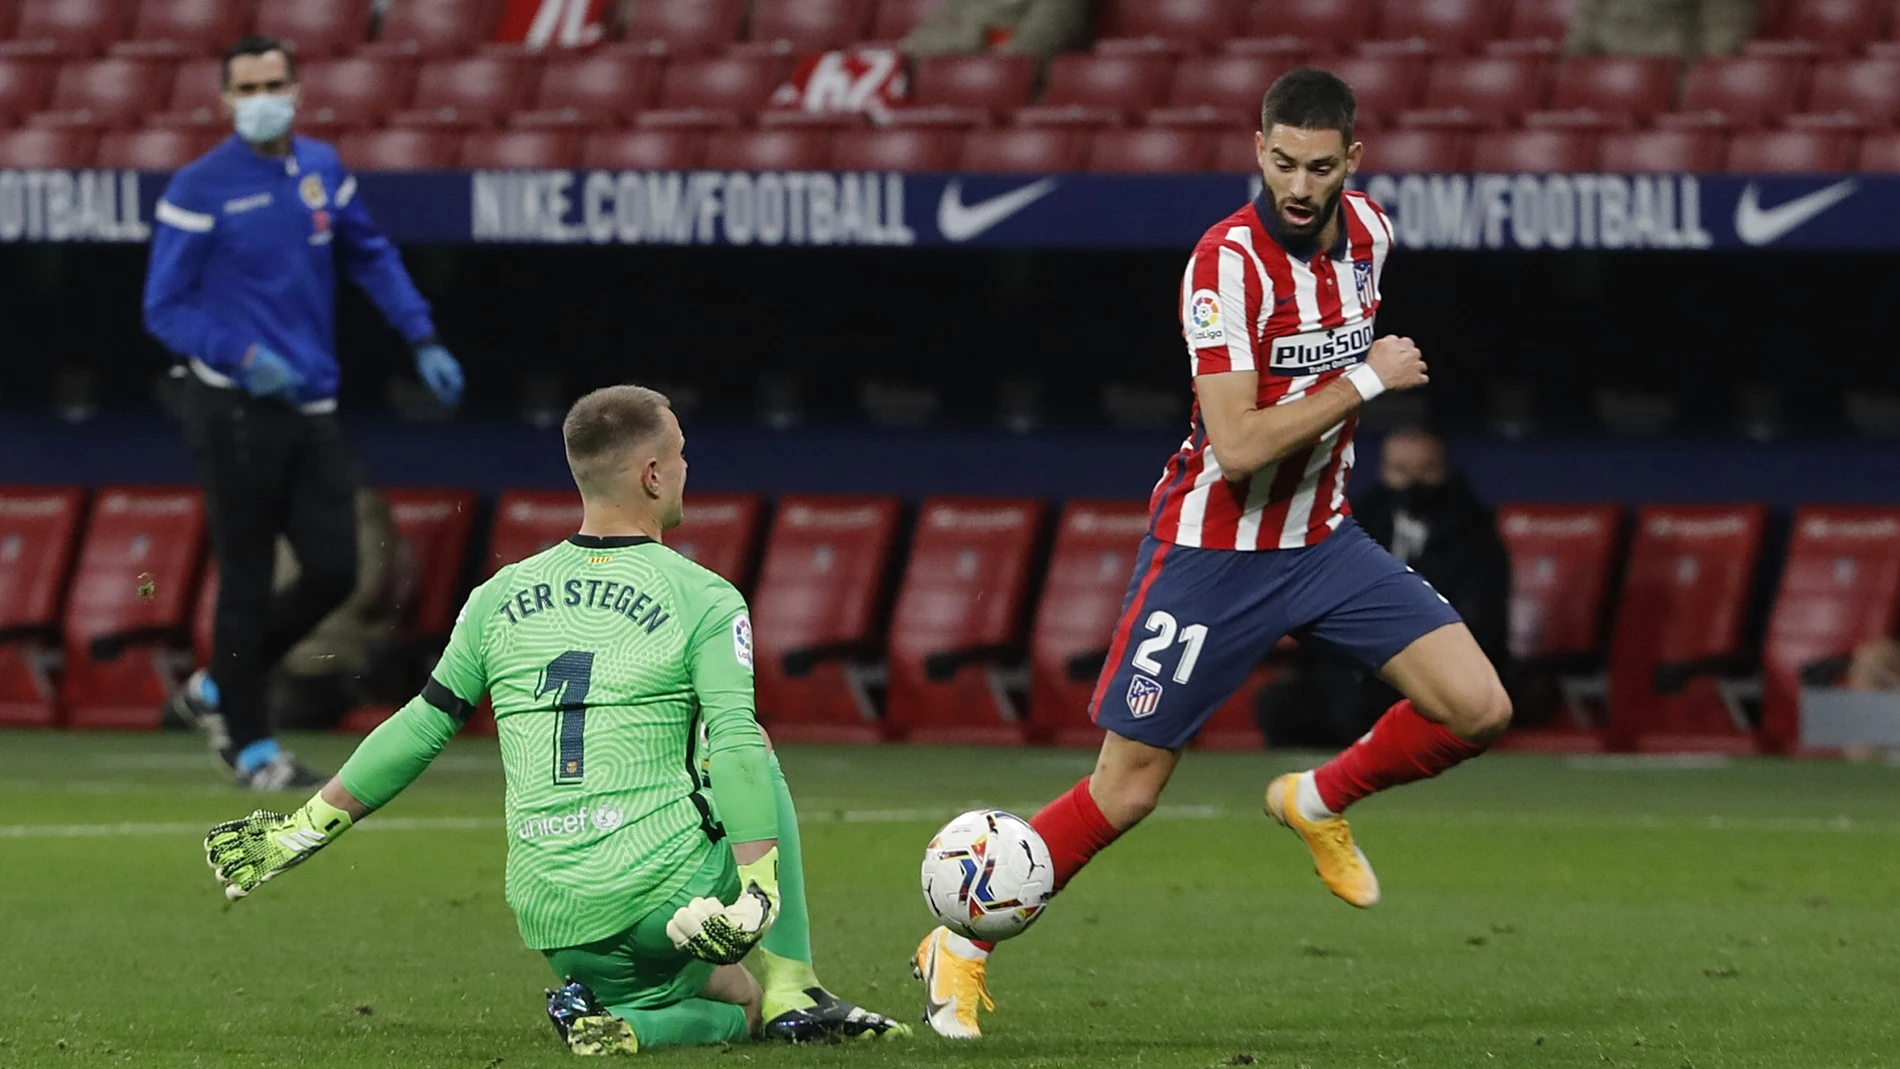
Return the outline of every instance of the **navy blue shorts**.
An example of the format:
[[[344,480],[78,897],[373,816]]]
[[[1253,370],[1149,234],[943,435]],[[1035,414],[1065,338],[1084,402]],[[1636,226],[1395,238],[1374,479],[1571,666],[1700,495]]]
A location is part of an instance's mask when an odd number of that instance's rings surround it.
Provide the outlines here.
[[[1199,549],[1144,539],[1090,711],[1096,725],[1137,741],[1173,750],[1186,744],[1283,635],[1311,638],[1341,649],[1375,671],[1421,636],[1462,620],[1448,602],[1423,578],[1385,551],[1349,518],[1319,545],[1289,550],[1243,551]]]

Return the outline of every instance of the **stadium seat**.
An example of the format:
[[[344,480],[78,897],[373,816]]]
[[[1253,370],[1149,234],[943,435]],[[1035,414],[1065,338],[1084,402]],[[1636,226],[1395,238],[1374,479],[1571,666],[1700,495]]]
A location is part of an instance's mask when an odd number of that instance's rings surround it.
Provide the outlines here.
[[[413,635],[431,640],[445,640],[463,603],[460,582],[468,552],[477,500],[472,491],[401,488],[385,489],[393,526],[408,545],[417,569],[417,590],[407,627]]]
[[[1324,54],[1336,52],[1349,43],[1363,39],[1370,34],[1374,11],[1373,0],[1271,0],[1253,3],[1240,31],[1244,37],[1254,39],[1275,39],[1289,42],[1311,53]]]
[[[826,135],[865,128],[867,124],[866,114],[858,112],[814,112],[801,109],[775,108],[758,113],[754,118],[758,129],[793,130]]]
[[[52,82],[51,73],[46,62],[28,58],[0,58],[0,125],[12,125],[21,117],[37,111],[46,103]]]
[[[1704,58],[1696,63],[1685,82],[1679,111],[1657,115],[1656,122],[1664,126],[1690,125],[1745,129],[1769,125],[1794,109],[1803,96],[1809,77],[1809,64],[1805,61],[1750,57]]]
[[[1900,132],[1883,131],[1876,133],[1868,133],[1861,136],[1853,167],[1860,172],[1893,174],[1900,173]]]
[[[868,43],[894,44],[901,41],[929,14],[944,0],[876,0],[875,9],[866,39]]]
[[[298,116],[325,123],[349,126],[378,124],[388,115],[408,105],[415,81],[415,65],[408,60],[351,57],[309,63],[299,73],[301,101]]]
[[[891,736],[921,743],[1014,744],[1024,741],[1025,715],[1008,692],[1014,688],[1007,666],[1021,659],[1034,553],[1045,508],[1040,500],[1019,498],[931,498],[922,503],[889,628],[887,725]]]
[[[1165,102],[1169,108],[1212,108],[1257,125],[1263,98],[1267,90],[1278,77],[1299,65],[1299,60],[1282,56],[1217,55],[1195,58],[1182,62],[1175,72]]]
[[[1169,84],[1172,63],[1166,56],[1096,56],[1085,54],[1064,54],[1051,59],[1040,104],[1045,107],[1069,106],[1116,109],[1124,114],[1133,114],[1161,104]]]
[[[1721,679],[1704,674],[1703,669],[1738,665],[1748,639],[1749,616],[1768,515],[1764,505],[1734,506],[1646,506],[1638,513],[1609,656],[1610,748],[1649,751],[1746,751],[1755,748],[1752,728]]]
[[[200,58],[185,61],[178,66],[170,96],[163,110],[146,115],[144,121],[147,126],[182,127],[224,127],[229,120],[222,108],[222,61],[218,58]]]
[[[31,118],[35,125],[61,125],[68,124],[104,127],[134,125],[145,113],[159,109],[170,95],[174,70],[170,62],[117,58],[68,62],[58,70],[48,108]]]
[[[60,645],[60,614],[84,503],[84,491],[76,487],[14,487],[0,487],[0,726],[52,726],[58,719],[57,691],[53,674]]]
[[[390,123],[407,126],[438,126],[460,128],[491,126],[525,103],[538,72],[532,64],[488,55],[433,60],[423,64],[418,74],[414,97],[409,107],[391,114]]]
[[[1479,137],[1474,144],[1471,168],[1483,172],[1587,172],[1594,168],[1597,152],[1597,135],[1587,131],[1541,129],[1517,131],[1498,131]]]
[[[580,158],[580,137],[572,131],[560,129],[509,129],[473,131],[462,136],[460,166],[472,169],[568,169],[576,166]]]
[[[89,167],[95,157],[98,133],[89,129],[68,127],[41,127],[6,131],[0,129],[0,169],[52,169]]]
[[[219,588],[219,576],[215,556],[206,560],[191,616],[190,639],[193,669],[209,666],[214,651],[216,604]]]
[[[677,170],[697,167],[703,159],[707,135],[704,131],[682,128],[597,131],[587,136],[582,146],[582,167],[593,169],[628,170]]]
[[[1436,60],[1430,65],[1421,104],[1424,109],[1456,109],[1487,125],[1501,125],[1517,115],[1540,107],[1545,99],[1547,72],[1545,61],[1536,57],[1455,57]]]
[[[1017,109],[1009,118],[1010,124],[1020,126],[1048,126],[1067,127],[1079,130],[1091,130],[1125,125],[1129,117],[1127,113],[1115,108],[1093,107],[1072,105],[1034,106]]]
[[[375,41],[358,49],[362,54],[382,56],[438,57],[468,52],[485,42],[493,40],[500,13],[500,4],[495,0],[394,0],[385,12]]]
[[[756,591],[751,601],[757,653],[756,686],[760,719],[777,741],[875,742],[884,735],[867,689],[876,675],[865,666],[878,655],[901,505],[895,498],[787,494],[778,501]]]
[[[1387,57],[1352,56],[1333,59],[1317,64],[1338,76],[1353,88],[1357,103],[1357,112],[1361,120],[1376,122],[1417,106],[1423,86],[1423,63],[1419,58],[1409,56]]]
[[[1894,6],[1891,0],[1795,0],[1765,27],[1761,37],[1773,40],[1791,40],[1833,45],[1845,51],[1880,37],[1887,28]]]
[[[660,109],[683,109],[694,108],[750,114],[763,109],[783,76],[783,61],[772,58],[721,57],[678,60],[670,63],[662,76],[658,104]]]
[[[160,171],[177,170],[207,152],[227,136],[220,132],[186,127],[110,130],[102,134],[93,165],[101,168]]]
[[[1146,502],[1102,502],[1071,500],[1063,509],[1030,637],[1030,737],[1065,745],[1097,745],[1103,733],[1090,722],[1088,707],[1125,597],[1137,550],[1149,523]]]
[[[338,139],[337,148],[345,164],[356,171],[405,170],[450,170],[459,164],[461,135],[450,130],[419,128],[392,128],[371,130],[352,130]]]
[[[967,135],[960,154],[960,170],[997,173],[1074,171],[1081,167],[1084,136],[1068,129],[1031,127],[994,130],[976,130]]]
[[[327,0],[321,3],[312,3],[308,0],[260,0],[255,23],[255,33],[281,40],[295,49],[301,63],[333,56],[353,49],[367,40],[372,0]]]
[[[1184,173],[1206,171],[1210,168],[1212,147],[1210,135],[1200,130],[1177,128],[1144,128],[1140,129],[1105,129],[1094,133],[1087,153],[1086,170],[1104,173]]]
[[[818,170],[828,166],[829,138],[824,132],[790,129],[717,131],[708,138],[704,166],[715,169],[749,171]]]
[[[1571,22],[1581,4],[1581,0],[1510,0],[1508,14],[1503,30],[1503,40],[1513,42],[1540,42],[1551,52],[1558,51],[1567,37]]]
[[[994,112],[1009,111],[1028,104],[1038,65],[1033,57],[1017,55],[940,55],[919,58],[911,88],[911,102],[918,107],[941,106],[984,109]]]
[[[1877,128],[1891,127],[1900,122],[1900,61],[1892,60],[1834,61],[1819,65],[1802,114],[1787,117],[1791,125],[1806,120],[1838,120],[1842,123]]]
[[[660,74],[658,63],[630,55],[596,55],[550,62],[541,73],[531,110],[516,113],[511,121],[518,124],[565,122],[580,125],[614,125],[651,104],[655,98]]]
[[[1814,685],[1831,685],[1856,648],[1866,641],[1894,636],[1900,628],[1900,511],[1889,509],[1808,507],[1796,511],[1786,562],[1767,627],[1763,650],[1762,742],[1765,750],[1784,754],[1800,749],[1800,690],[1811,671]]]
[[[869,23],[870,0],[754,0],[747,40],[782,54],[822,52],[861,41]]]
[[[1215,46],[1224,38],[1232,36],[1240,25],[1245,6],[1242,0],[1112,0],[1106,9],[1101,37],[1135,41],[1148,40],[1173,43],[1192,51],[1201,51]]]
[[[1557,67],[1549,105],[1552,113],[1571,117],[1575,125],[1626,126],[1645,120],[1668,109],[1677,77],[1678,61],[1671,57],[1616,57],[1580,56],[1565,58]],[[1529,120],[1536,124],[1538,115]]]
[[[1673,129],[1606,133],[1598,144],[1598,168],[1611,173],[1709,172],[1722,170],[1726,161],[1726,138],[1717,131],[1697,129]]]
[[[1603,748],[1601,707],[1604,697],[1602,678],[1610,598],[1623,531],[1623,509],[1616,505],[1550,505],[1516,504],[1498,509],[1498,527],[1512,562],[1509,645],[1527,693],[1520,701],[1553,688],[1559,715],[1549,723],[1512,729],[1504,743],[1512,748],[1591,751]],[[1527,722],[1532,708],[1520,711]]]
[[[735,129],[744,125],[745,116],[736,110],[692,107],[648,110],[634,116],[634,127],[646,129],[682,129],[709,133],[723,129]]]
[[[132,5],[122,0],[22,0],[12,39],[0,41],[0,57],[35,56],[54,58],[73,58],[95,54],[105,45],[122,37],[128,25]]]
[[[1419,51],[1451,52],[1465,51],[1495,36],[1500,27],[1500,6],[1493,0],[1380,0],[1374,31],[1375,39],[1385,42],[1406,42]]]
[[[1234,134],[1215,136],[1216,147],[1213,167],[1216,172],[1226,174],[1258,174],[1260,169],[1253,139]]]
[[[1732,138],[1727,155],[1727,170],[1740,173],[1797,173],[1843,171],[1850,168],[1853,144],[1849,134],[1819,128],[1740,132]]]
[[[129,40],[115,43],[108,48],[111,55],[133,58],[166,58],[175,60],[219,54],[249,26],[254,5],[243,0],[139,0]]]
[[[161,707],[189,662],[188,614],[193,605],[205,541],[203,498],[196,489],[153,487],[107,487],[100,490],[85,529],[63,623],[64,663],[60,692],[68,726],[78,728],[154,729],[159,725]]]
[[[748,6],[745,0],[642,0],[633,6],[625,34],[626,46],[650,54],[688,56],[715,51],[737,40]]]
[[[764,513],[763,501],[757,495],[738,493],[691,493],[684,500],[684,521],[666,536],[666,544],[684,556],[718,574],[742,591],[750,591],[759,554],[761,523]]]
[[[558,543],[579,530],[582,512],[579,497],[574,491],[533,491],[511,490],[497,496],[482,575],[491,576],[504,566],[527,558]]]
[[[832,152],[833,166],[840,171],[866,171],[941,172],[955,169],[960,155],[963,134],[952,130],[914,128],[906,129],[847,131],[834,136]]]
[[[1470,163],[1473,139],[1470,134],[1453,130],[1423,129],[1401,129],[1384,132],[1366,145],[1362,167],[1368,173],[1441,173],[1467,170]]]
[[[964,131],[995,125],[998,114],[990,109],[949,106],[930,106],[926,107],[909,107],[893,110],[886,115],[884,126],[890,129],[929,128]]]

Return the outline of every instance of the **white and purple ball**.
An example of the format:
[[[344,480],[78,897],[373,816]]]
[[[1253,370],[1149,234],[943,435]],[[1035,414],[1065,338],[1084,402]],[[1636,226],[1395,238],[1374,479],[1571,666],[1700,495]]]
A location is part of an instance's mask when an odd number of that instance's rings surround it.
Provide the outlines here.
[[[1012,814],[998,810],[976,810],[959,815],[943,827],[927,845],[921,869],[922,889],[927,905],[947,928],[968,938],[992,942],[1007,939],[1025,931],[1041,913],[1054,888],[1053,869],[1047,844],[1029,823]]]

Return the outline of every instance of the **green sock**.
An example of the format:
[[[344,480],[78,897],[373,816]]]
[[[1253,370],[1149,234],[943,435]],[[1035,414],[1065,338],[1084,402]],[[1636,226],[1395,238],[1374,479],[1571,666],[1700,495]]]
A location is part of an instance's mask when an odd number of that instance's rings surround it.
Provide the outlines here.
[[[780,915],[761,943],[767,1021],[785,1011],[814,1004],[804,993],[806,988],[820,986],[813,968],[805,880],[796,808],[776,753],[770,755],[769,766],[777,803],[779,867]]]
[[[736,1005],[699,998],[690,998],[669,1006],[658,1008],[610,1008],[612,1013],[629,1023],[637,1036],[641,1052],[669,1047],[706,1045],[746,1041],[749,1037],[744,1008]]]

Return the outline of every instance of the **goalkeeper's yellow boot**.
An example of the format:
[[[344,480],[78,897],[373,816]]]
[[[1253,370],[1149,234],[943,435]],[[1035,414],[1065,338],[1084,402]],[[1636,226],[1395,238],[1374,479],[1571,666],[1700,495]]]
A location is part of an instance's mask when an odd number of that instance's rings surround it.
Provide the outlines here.
[[[604,1008],[590,989],[570,977],[561,988],[547,991],[549,1019],[572,1053],[579,1055],[633,1054],[638,1052],[638,1040],[630,1025]]]
[[[952,943],[968,943],[939,925],[921,942],[913,960],[913,974],[925,983],[927,1004],[924,1019],[938,1035],[955,1039],[981,1038],[977,1006],[993,1011],[995,1007],[987,991],[985,977],[987,956],[978,951],[975,956],[955,950]]]
[[[1296,800],[1300,778],[1311,773],[1290,773],[1277,778],[1266,788],[1265,813],[1299,836],[1306,844],[1313,857],[1316,872],[1335,895],[1355,907],[1369,908],[1380,900],[1379,883],[1365,855],[1354,842],[1349,824],[1342,815],[1313,820],[1303,814]]]

